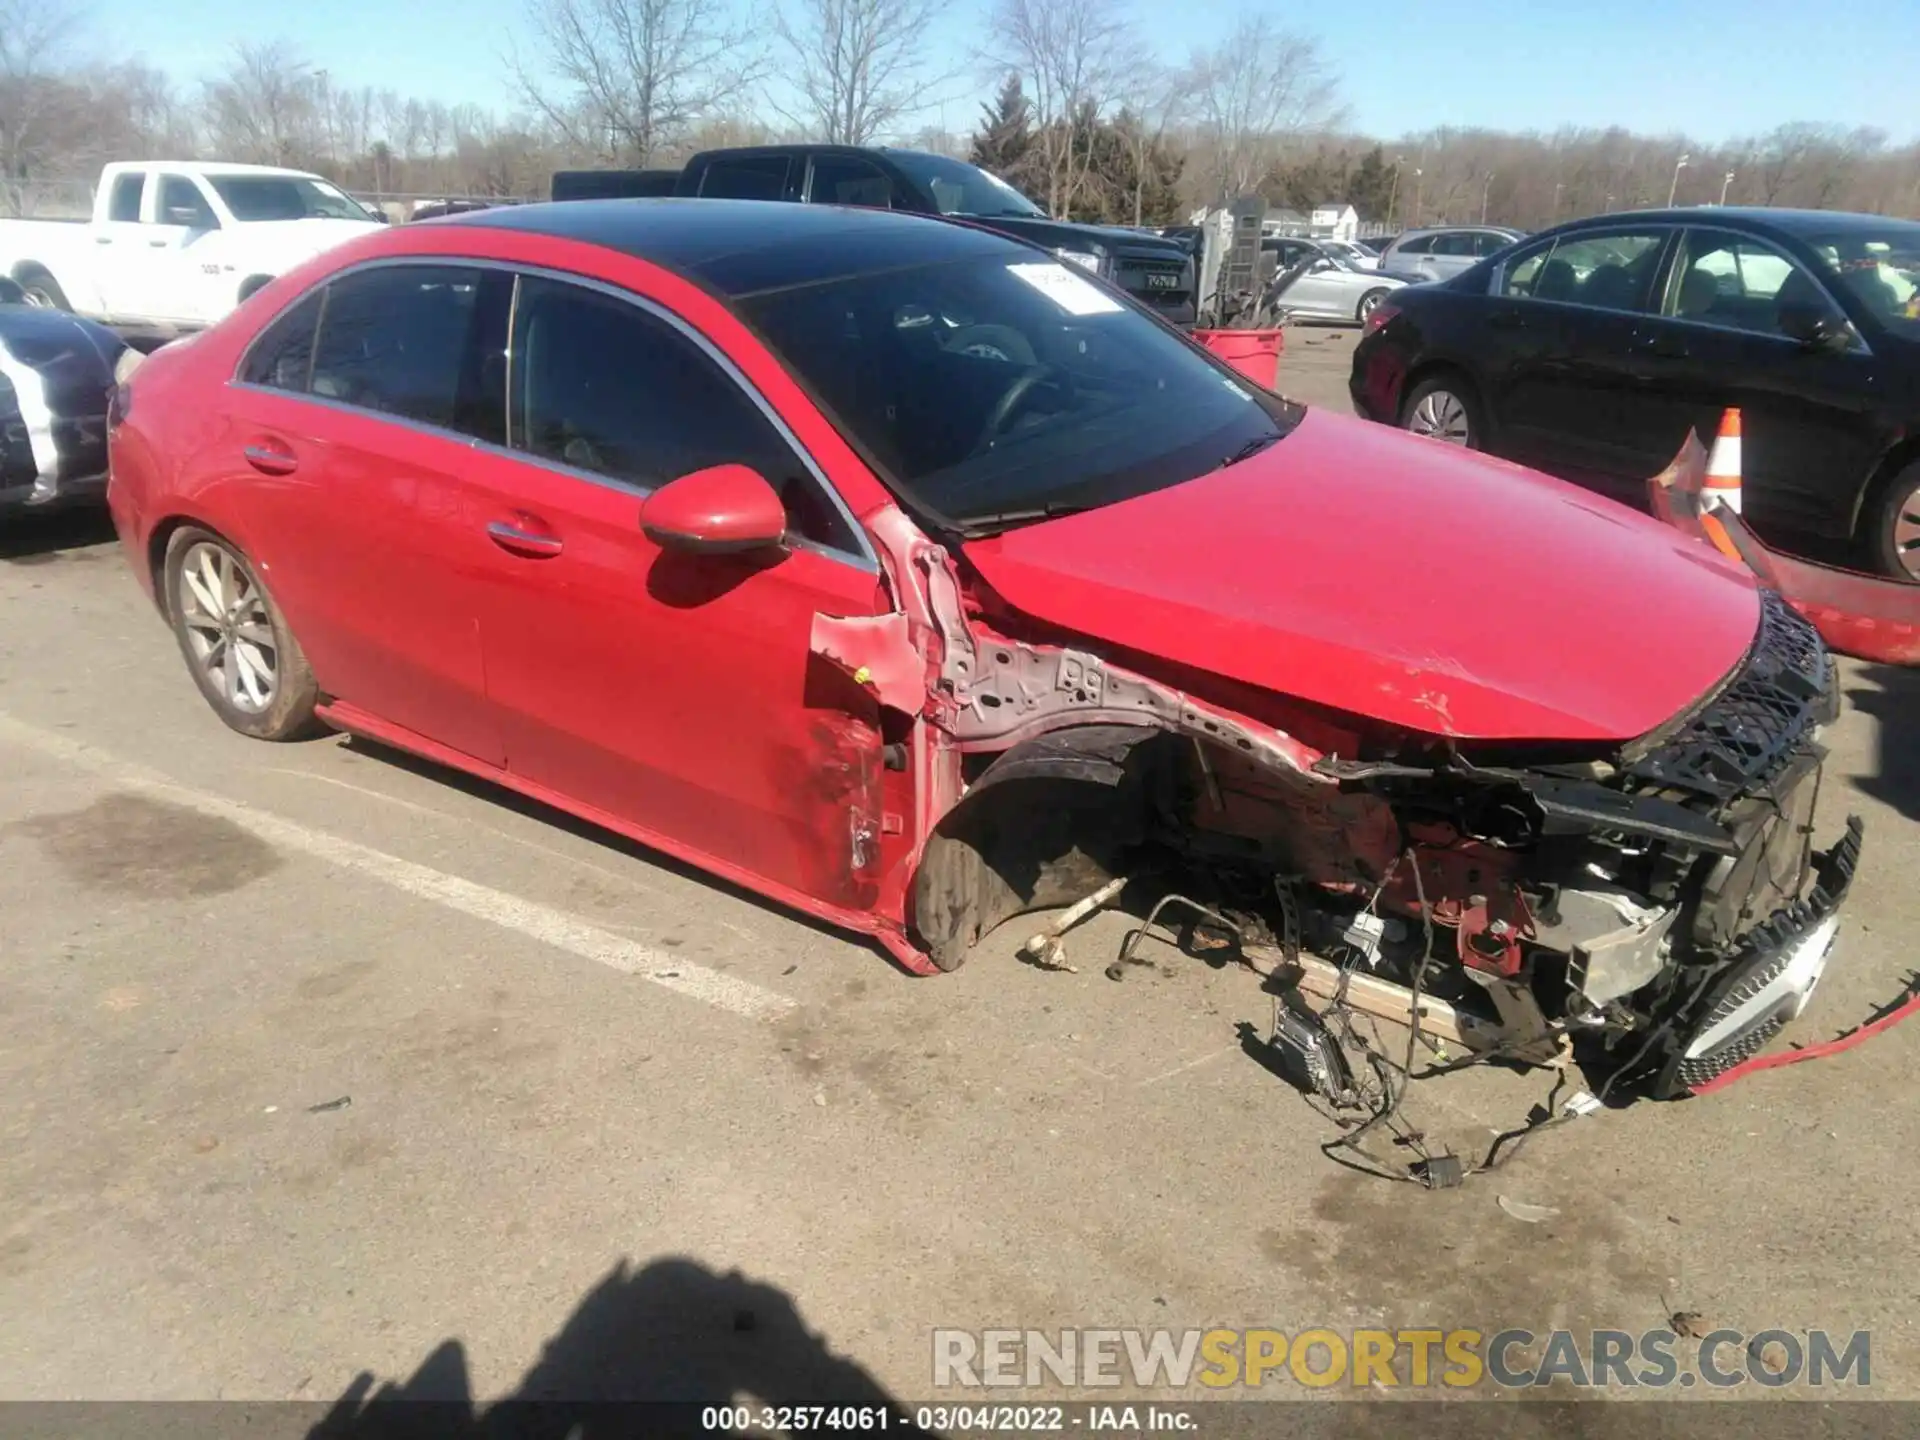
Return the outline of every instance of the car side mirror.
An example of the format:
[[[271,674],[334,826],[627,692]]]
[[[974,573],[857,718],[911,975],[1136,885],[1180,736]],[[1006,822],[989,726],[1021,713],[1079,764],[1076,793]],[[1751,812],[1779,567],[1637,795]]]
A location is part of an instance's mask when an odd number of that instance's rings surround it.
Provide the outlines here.
[[[1821,307],[1806,305],[1789,305],[1779,311],[1779,325],[1784,334],[1809,350],[1836,351],[1847,349],[1852,339],[1852,329],[1846,320]]]
[[[723,464],[684,474],[655,490],[642,504],[639,521],[646,536],[666,549],[698,554],[731,554],[778,547],[785,541],[787,525],[785,509],[775,489],[760,473],[742,464]]]

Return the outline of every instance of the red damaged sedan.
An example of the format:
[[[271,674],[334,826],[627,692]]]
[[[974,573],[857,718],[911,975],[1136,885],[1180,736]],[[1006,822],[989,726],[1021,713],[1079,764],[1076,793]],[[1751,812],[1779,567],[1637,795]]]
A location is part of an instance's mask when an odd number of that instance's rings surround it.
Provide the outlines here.
[[[955,223],[829,207],[665,200],[501,208],[350,242],[265,288],[218,328],[149,358],[114,397],[110,502],[126,550],[214,711],[243,735],[284,741],[331,725],[491,779],[876,940],[913,972],[953,969],[984,933],[1018,912],[1079,900],[1117,876],[1199,898],[1249,953],[1338,974],[1332,1003],[1409,1016],[1480,1054],[1542,1058],[1584,1039],[1657,1094],[1720,1083],[1802,1010],[1828,958],[1861,832],[1816,854],[1810,827],[1836,691],[1828,657],[1810,626],[1712,551],[1642,517],[1515,466],[1292,403],[1250,385],[1107,287],[1035,249]],[[1330,1096],[1343,1085],[1337,1048],[1305,1011],[1283,1037]]]

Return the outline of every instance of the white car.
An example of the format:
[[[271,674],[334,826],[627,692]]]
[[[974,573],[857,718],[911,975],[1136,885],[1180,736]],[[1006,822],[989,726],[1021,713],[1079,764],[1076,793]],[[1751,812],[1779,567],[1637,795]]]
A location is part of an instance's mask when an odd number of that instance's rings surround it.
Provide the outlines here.
[[[385,222],[322,177],[295,170],[234,164],[156,162],[108,164],[102,173],[90,221],[0,220],[0,274],[14,279],[33,304],[67,310],[116,325],[186,331],[213,324],[266,282],[334,245],[378,227]]]
[[[1364,271],[1378,271],[1380,256],[1358,244],[1348,241],[1324,239],[1317,242],[1321,248],[1338,258],[1347,261],[1352,268]]]

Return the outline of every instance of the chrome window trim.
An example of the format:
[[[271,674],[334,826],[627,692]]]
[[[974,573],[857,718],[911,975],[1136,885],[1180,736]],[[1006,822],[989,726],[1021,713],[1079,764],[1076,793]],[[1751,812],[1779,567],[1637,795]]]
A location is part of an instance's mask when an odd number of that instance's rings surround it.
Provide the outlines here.
[[[311,393],[312,369],[332,284],[370,270],[404,266],[471,268],[507,273],[516,278],[509,314],[507,384],[512,384],[512,318],[517,311],[521,276],[533,276],[598,291],[661,321],[693,344],[750,400],[800,462],[854,536],[859,549],[855,554],[798,536],[786,543],[878,576],[881,570],[871,540],[845,501],[781,416],[727,355],[690,324],[651,299],[596,278],[534,264],[464,256],[423,254],[373,257],[337,271],[321,283],[327,291],[316,326],[316,344],[310,352],[307,392],[296,392],[240,380],[253,349],[281,318],[312,293],[304,290],[265,324],[242,354],[227,385],[369,418],[460,444],[643,499],[653,488],[553,461],[504,444],[497,445],[458,430],[366,408]],[[506,389],[508,438],[511,442],[511,388]]]

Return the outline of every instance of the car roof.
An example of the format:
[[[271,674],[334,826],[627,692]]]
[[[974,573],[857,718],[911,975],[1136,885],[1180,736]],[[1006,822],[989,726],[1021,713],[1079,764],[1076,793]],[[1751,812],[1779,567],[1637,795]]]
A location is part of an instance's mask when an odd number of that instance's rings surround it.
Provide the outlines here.
[[[491,209],[422,222],[426,225],[517,231],[600,246],[679,273],[730,299],[884,270],[996,255],[1011,259],[1034,256],[1035,248],[966,224],[878,209],[754,200],[699,199],[674,197],[567,201]]]
[[[1489,224],[1481,225],[1453,225],[1411,228],[1389,237],[1395,241],[1424,236],[1453,233],[1492,233],[1510,236],[1519,236],[1525,233],[1512,227]]]
[[[1581,218],[1562,227],[1638,223],[1701,225],[1732,224],[1770,230],[1793,236],[1845,234],[1850,231],[1867,232],[1894,226],[1920,227],[1912,220],[1899,217],[1851,212],[1779,208],[1759,206],[1697,206],[1617,212]]]

